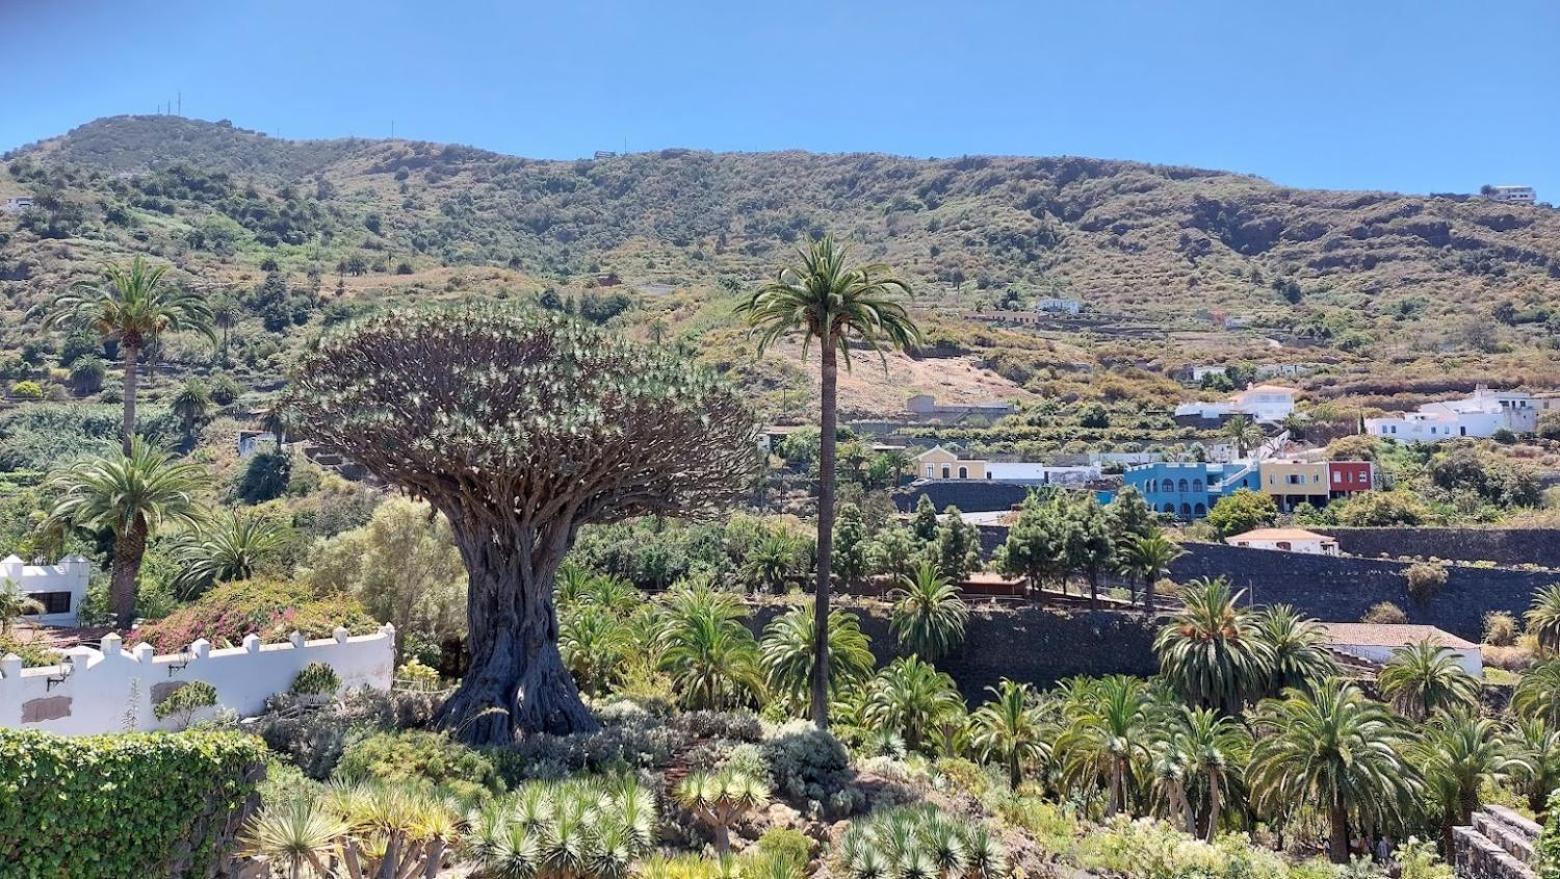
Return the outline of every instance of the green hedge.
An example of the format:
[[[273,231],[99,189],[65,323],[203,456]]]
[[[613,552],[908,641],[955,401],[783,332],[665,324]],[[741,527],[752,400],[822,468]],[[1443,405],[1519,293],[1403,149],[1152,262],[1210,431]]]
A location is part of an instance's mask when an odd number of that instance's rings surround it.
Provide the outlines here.
[[[21,879],[114,879],[204,876],[219,855],[233,810],[243,807],[254,792],[265,755],[264,744],[256,737],[230,732],[139,733],[72,738],[35,731],[0,730],[0,874]]]

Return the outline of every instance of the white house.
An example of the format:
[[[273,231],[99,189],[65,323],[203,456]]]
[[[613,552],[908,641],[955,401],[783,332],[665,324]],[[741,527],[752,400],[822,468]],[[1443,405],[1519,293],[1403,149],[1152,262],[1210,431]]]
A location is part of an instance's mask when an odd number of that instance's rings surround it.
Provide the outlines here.
[[[1536,202],[1536,191],[1532,186],[1512,185],[1496,185],[1487,187],[1481,194],[1487,199],[1493,201],[1532,204]]]
[[[1339,652],[1358,657],[1377,664],[1384,664],[1391,659],[1392,650],[1428,640],[1450,654],[1465,671],[1477,678],[1482,678],[1482,647],[1430,625],[1351,623],[1326,622],[1321,624],[1323,631],[1323,645]]]
[[[1520,391],[1493,391],[1481,383],[1470,396],[1459,400],[1422,404],[1417,411],[1400,415],[1365,419],[1365,432],[1370,435],[1393,439],[1405,443],[1434,442],[1460,437],[1488,437],[1500,430],[1508,430],[1514,433],[1531,433],[1536,431],[1538,415],[1549,408],[1548,401]]]
[[[0,202],[0,211],[7,213],[21,213],[34,205],[34,199],[30,196],[22,196],[20,197],[10,197]]]
[[[1196,401],[1179,405],[1174,411],[1175,417],[1195,417],[1205,420],[1220,420],[1238,414],[1243,414],[1260,423],[1281,422],[1294,411],[1295,389],[1274,385],[1255,385],[1233,395],[1223,402]]]
[[[1330,537],[1301,529],[1289,528],[1259,528],[1227,538],[1225,542],[1232,546],[1249,548],[1335,556],[1339,555],[1338,541]]]
[[[53,565],[29,565],[13,554],[0,561],[0,578],[15,583],[22,592],[43,605],[44,612],[28,618],[47,625],[72,626],[76,624],[80,605],[85,598],[92,567],[91,561],[79,555],[68,556]]]

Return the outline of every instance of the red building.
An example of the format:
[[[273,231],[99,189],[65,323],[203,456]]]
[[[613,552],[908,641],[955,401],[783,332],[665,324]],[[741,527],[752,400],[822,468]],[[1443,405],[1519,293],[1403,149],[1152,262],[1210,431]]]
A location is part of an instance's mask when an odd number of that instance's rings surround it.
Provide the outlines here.
[[[1351,461],[1327,461],[1327,478],[1330,498],[1338,498],[1370,490],[1375,486],[1375,477],[1374,466],[1371,462]]]

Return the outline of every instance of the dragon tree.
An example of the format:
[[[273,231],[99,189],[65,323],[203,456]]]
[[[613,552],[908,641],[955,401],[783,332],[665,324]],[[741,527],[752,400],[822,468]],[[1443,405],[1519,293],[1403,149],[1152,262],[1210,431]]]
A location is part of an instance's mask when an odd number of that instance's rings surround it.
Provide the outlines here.
[[[345,456],[446,515],[468,574],[469,670],[437,720],[469,744],[503,744],[518,731],[563,734],[597,727],[560,657],[553,588],[557,571],[582,526],[644,515],[697,515],[718,509],[750,490],[758,467],[756,422],[739,393],[711,374],[669,353],[633,344],[566,318],[481,306],[389,311],[325,338],[299,364],[284,400],[295,432]]]

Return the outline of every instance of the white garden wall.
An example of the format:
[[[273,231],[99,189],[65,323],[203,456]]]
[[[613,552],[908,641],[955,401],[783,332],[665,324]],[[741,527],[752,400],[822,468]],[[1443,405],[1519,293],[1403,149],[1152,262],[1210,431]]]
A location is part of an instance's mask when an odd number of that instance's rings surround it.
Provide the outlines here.
[[[218,705],[235,711],[242,717],[261,712],[268,697],[288,689],[297,673],[312,661],[326,662],[336,671],[344,690],[365,686],[389,690],[393,676],[395,627],[387,624],[373,635],[349,637],[345,629],[338,629],[333,638],[307,641],[295,632],[290,643],[262,645],[256,635],[246,637],[242,647],[213,650],[206,640],[198,640],[183,654],[155,656],[152,646],[143,643],[127,651],[116,633],[104,637],[101,651],[79,646],[68,651],[65,665],[22,669],[20,659],[10,655],[0,660],[0,727],[35,729],[62,734],[91,734],[122,731],[130,727],[143,730],[174,728],[180,721],[171,717],[159,722],[152,706],[184,682],[205,681],[216,687]]]

